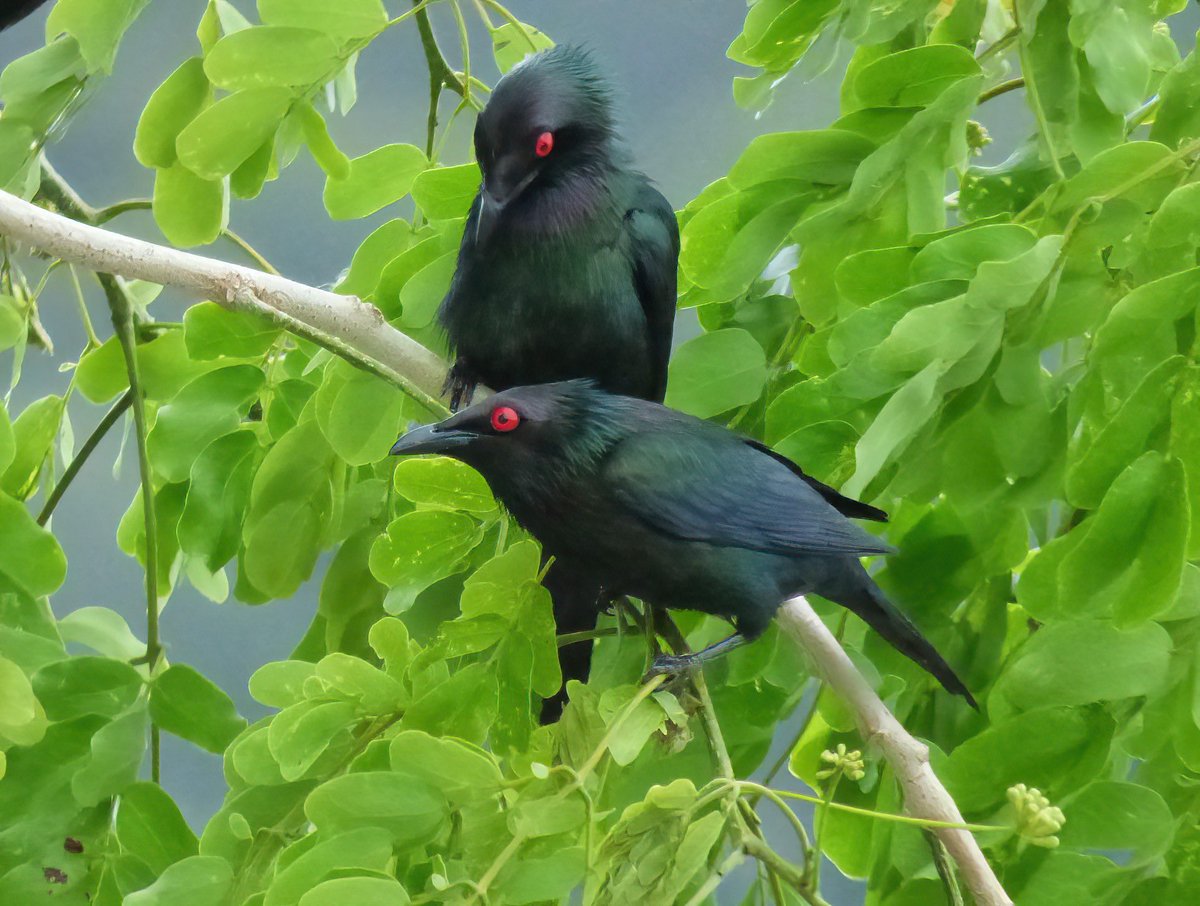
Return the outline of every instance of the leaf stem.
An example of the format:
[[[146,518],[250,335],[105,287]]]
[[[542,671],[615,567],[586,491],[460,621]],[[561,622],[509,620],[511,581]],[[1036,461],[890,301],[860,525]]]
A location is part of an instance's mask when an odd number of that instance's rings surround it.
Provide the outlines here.
[[[525,42],[529,45],[531,52],[537,52],[538,48],[532,37],[527,30],[524,24],[505,7],[495,0],[482,0],[483,4],[497,13],[521,35]]]
[[[71,461],[47,498],[37,518],[37,523],[43,527],[48,522],[55,508],[84,464],[103,438],[133,401],[132,390],[127,390],[102,418]]]
[[[1006,32],[997,40],[979,53],[976,57],[977,62],[982,63],[991,57],[1004,51],[1019,37],[1021,30],[1019,26],[1015,26]]]
[[[151,677],[161,651],[159,633],[157,520],[155,510],[154,490],[147,445],[147,430],[144,395],[140,384],[132,303],[117,278],[106,274],[96,274],[109,302],[113,325],[124,355],[129,382],[129,393],[134,419],[145,527],[145,581],[147,625],[146,660]],[[161,751],[158,727],[151,723],[151,778],[157,784],[161,779]]]
[[[931,850],[935,867],[944,887],[950,906],[964,906],[964,900],[950,859],[944,845],[930,829],[926,828],[922,831]]]
[[[1050,131],[1050,127],[1033,74],[1033,67],[1026,43],[1022,36],[1018,44],[1018,51],[1023,75],[1025,79],[1026,97],[1037,122],[1039,135],[1042,141],[1044,149],[1050,158],[1050,162],[1059,181],[1065,180],[1066,176],[1062,166]],[[1016,22],[1015,30],[1019,36],[1022,29],[1016,3],[1011,11]]]
[[[1004,826],[949,822],[926,819],[905,815],[891,814],[829,801],[827,804],[829,808],[881,820],[886,820],[923,827],[957,829],[978,833],[1012,830]],[[776,789],[772,791],[779,796],[788,799],[794,799],[820,805],[826,805],[825,799],[795,792]],[[747,781],[738,781],[739,785],[751,789],[757,789],[760,785]]]
[[[97,348],[102,345],[97,336],[87,308],[82,288],[74,264],[68,266],[82,323],[88,339],[87,349]]]
[[[148,199],[129,199],[98,209],[94,209],[87,222],[96,225],[103,225],[121,214],[133,211],[152,210],[152,201]],[[229,228],[222,228],[220,236],[234,244],[254,262],[261,270],[279,276],[279,271],[243,237]]]
[[[1024,77],[1017,77],[999,83],[987,89],[980,94],[977,100],[977,105],[981,105],[994,98],[1023,87],[1025,83]]]

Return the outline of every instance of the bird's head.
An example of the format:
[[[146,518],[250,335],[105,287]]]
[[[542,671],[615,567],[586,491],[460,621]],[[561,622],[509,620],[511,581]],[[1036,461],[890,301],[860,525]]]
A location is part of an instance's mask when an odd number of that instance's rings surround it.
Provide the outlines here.
[[[489,397],[439,423],[413,428],[399,438],[390,451],[394,455],[440,454],[458,459],[478,469],[499,493],[497,485],[529,475],[539,479],[549,479],[556,473],[567,473],[597,460],[621,432],[615,415],[625,401],[600,390],[589,380],[575,380],[550,384],[516,387]]]
[[[610,91],[585,50],[563,44],[529,57],[500,80],[476,123],[474,138],[476,155],[483,177],[478,225],[481,237],[492,229],[505,211],[559,188],[579,190],[579,180],[593,176],[608,163],[612,150],[613,129]]]

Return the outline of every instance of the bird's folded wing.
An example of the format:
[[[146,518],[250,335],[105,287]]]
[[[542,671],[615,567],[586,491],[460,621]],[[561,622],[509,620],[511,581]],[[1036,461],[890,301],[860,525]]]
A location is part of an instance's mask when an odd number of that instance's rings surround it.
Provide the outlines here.
[[[633,435],[616,446],[604,464],[605,491],[649,526],[680,539],[782,554],[812,553],[866,555],[892,552],[893,548],[842,516],[822,495],[783,464],[728,433],[715,431],[656,431]]]
[[[669,204],[661,194],[647,184],[638,194],[636,205],[626,216],[633,258],[635,289],[646,318],[652,367],[656,382],[652,398],[661,402],[665,392],[666,379],[676,305],[676,284],[679,238],[676,218]]]

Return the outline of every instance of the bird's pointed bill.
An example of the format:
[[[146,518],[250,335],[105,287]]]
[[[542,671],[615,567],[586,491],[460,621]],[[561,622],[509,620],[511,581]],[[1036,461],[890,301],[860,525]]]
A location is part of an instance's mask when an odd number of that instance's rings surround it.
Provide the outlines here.
[[[444,423],[417,427],[407,432],[398,439],[390,450],[391,455],[414,455],[432,453],[443,454],[468,444],[477,438],[477,434],[471,431],[446,427]]]

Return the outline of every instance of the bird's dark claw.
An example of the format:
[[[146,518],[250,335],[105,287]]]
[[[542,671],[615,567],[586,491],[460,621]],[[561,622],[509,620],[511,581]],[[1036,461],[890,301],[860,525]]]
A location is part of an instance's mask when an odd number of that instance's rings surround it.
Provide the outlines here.
[[[443,394],[449,395],[450,399],[449,407],[452,412],[457,412],[464,406],[469,405],[477,385],[478,381],[471,373],[465,361],[461,358],[449,369],[443,388]]]
[[[698,662],[694,655],[681,655],[677,656],[661,654],[654,659],[643,678],[643,683],[657,676],[673,676],[690,672],[698,667]]]

